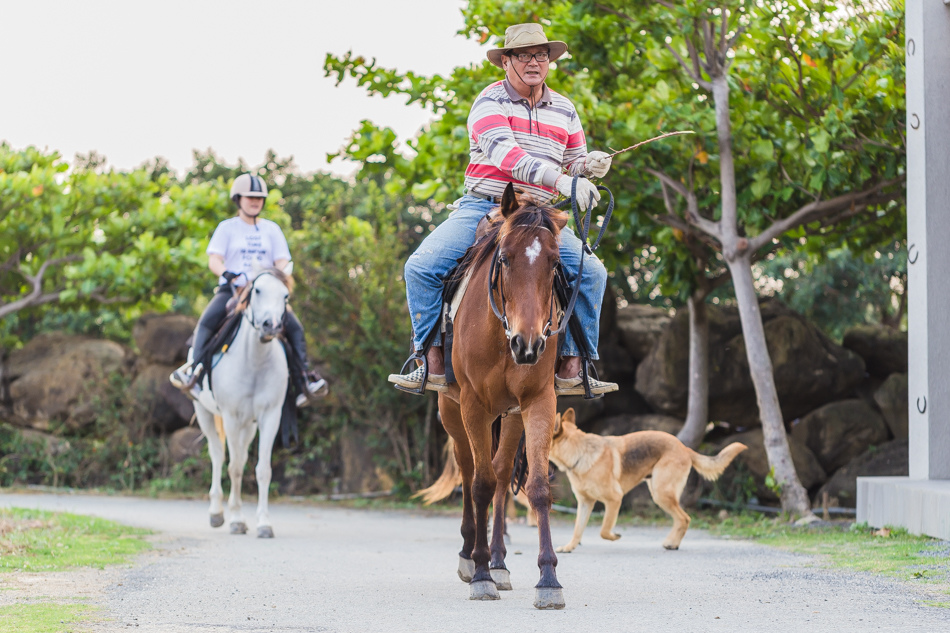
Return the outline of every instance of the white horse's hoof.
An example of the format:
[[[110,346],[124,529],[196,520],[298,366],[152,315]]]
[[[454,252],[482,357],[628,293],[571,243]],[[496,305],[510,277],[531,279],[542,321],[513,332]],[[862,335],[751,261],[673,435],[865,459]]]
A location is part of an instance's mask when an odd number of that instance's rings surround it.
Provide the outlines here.
[[[224,523],[224,514],[222,513],[210,514],[210,527],[215,528],[221,527]]]
[[[466,559],[459,555],[458,574],[461,580],[466,583],[470,583],[474,575],[475,569],[474,561],[470,559]]]
[[[490,573],[497,589],[507,591],[512,589],[509,570],[505,569],[490,569]]]
[[[565,605],[563,594],[563,590],[560,588],[538,587],[536,590],[536,595],[534,605],[537,609],[547,610],[550,609],[563,609]]]
[[[271,526],[260,526],[257,530],[257,538],[274,538],[274,534],[273,530]]]
[[[247,530],[247,525],[242,521],[240,522],[232,522],[230,525],[230,534],[246,534]]]
[[[470,583],[470,600],[499,600],[500,596],[494,582],[492,581],[475,581]]]

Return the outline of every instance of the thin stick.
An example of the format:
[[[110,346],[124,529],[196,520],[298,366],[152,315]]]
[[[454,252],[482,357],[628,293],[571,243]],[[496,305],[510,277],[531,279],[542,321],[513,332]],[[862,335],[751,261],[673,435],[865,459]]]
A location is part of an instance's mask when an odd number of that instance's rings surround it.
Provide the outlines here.
[[[672,136],[687,134],[694,134],[695,132],[691,130],[685,131],[677,131],[666,133],[650,139],[642,141],[636,144],[608,155],[611,158],[618,155],[635,149],[648,143]]]

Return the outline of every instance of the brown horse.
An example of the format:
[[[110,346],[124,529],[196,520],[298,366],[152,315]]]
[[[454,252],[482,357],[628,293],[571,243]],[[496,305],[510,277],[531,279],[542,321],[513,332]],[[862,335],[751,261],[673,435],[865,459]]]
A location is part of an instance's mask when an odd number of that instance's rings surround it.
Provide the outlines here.
[[[470,599],[499,599],[498,589],[510,589],[509,575],[505,566],[504,523],[504,498],[519,440],[524,429],[529,473],[526,487],[529,501],[538,514],[540,582],[536,585],[535,607],[543,609],[564,607],[563,593],[555,572],[557,561],[550,534],[549,517],[551,498],[548,476],[548,459],[557,408],[554,385],[559,331],[553,293],[556,266],[559,260],[559,234],[567,222],[567,215],[551,207],[536,205],[533,200],[517,197],[510,183],[501,199],[500,212],[485,235],[467,252],[458,274],[472,273],[453,325],[454,335],[452,362],[457,383],[438,397],[443,424],[455,442],[457,459],[463,478],[463,515],[459,575],[470,582]],[[497,450],[493,459],[491,425],[499,416],[503,416]],[[488,504],[494,500],[493,533],[490,548],[487,534]],[[520,405],[521,414],[505,415]]]

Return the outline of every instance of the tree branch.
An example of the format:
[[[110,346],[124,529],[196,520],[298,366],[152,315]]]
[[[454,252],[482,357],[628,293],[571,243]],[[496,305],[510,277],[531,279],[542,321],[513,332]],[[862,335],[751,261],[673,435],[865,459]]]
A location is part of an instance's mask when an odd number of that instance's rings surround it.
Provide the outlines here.
[[[31,275],[21,270],[20,273],[32,286],[30,293],[12,302],[0,306],[0,318],[30,306],[46,303],[57,300],[59,296],[59,292],[43,294],[42,289],[43,279],[48,268],[67,262],[81,260],[83,256],[77,255],[62,257],[44,261],[35,275]]]
[[[646,171],[657,178],[663,183],[684,197],[687,203],[687,211],[686,218],[689,224],[696,226],[702,231],[716,239],[717,241],[721,241],[720,223],[703,218],[699,213],[695,194],[687,189],[684,185],[662,172],[649,168]]]
[[[820,219],[825,216],[853,207],[865,207],[871,204],[883,202],[899,197],[904,192],[875,196],[880,190],[905,182],[905,177],[900,177],[877,184],[870,189],[841,195],[828,200],[812,202],[802,207],[785,219],[775,222],[760,234],[749,240],[749,250],[756,251],[787,231],[798,226]]]

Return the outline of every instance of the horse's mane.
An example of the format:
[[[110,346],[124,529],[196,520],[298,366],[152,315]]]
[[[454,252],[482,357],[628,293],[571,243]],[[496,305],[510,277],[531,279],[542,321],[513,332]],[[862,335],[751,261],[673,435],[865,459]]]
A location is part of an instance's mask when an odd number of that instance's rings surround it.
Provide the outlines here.
[[[455,276],[460,279],[473,269],[491,257],[498,243],[503,239],[516,232],[530,232],[540,228],[548,229],[557,238],[563,225],[559,225],[557,220],[562,219],[565,213],[553,207],[538,204],[531,198],[523,197],[518,201],[523,204],[506,219],[499,214],[497,218],[489,218],[489,227],[486,233],[471,246],[460,260]]]
[[[292,295],[295,283],[293,278],[282,270],[275,267],[269,267],[259,271],[255,277],[255,280],[262,275],[267,274],[274,276],[286,286]],[[248,294],[253,286],[253,282],[244,285],[239,294],[239,299],[235,308],[234,312],[241,312],[245,310],[248,304]]]

